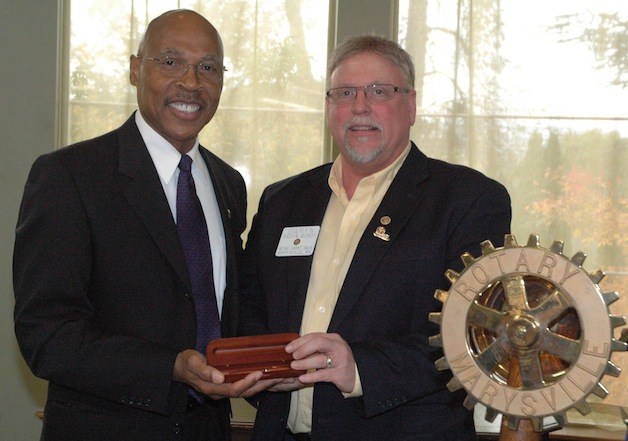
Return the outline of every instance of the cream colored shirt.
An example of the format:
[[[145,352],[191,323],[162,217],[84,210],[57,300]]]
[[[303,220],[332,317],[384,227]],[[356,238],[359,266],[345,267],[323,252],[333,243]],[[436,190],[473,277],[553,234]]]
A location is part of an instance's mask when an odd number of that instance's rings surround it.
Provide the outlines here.
[[[400,156],[388,167],[372,175],[361,179],[352,198],[348,198],[342,183],[342,162],[340,156],[336,159],[330,171],[328,182],[332,192],[322,223],[314,254],[300,332],[303,335],[314,332],[326,332],[330,322],[341,288],[359,242],[393,180],[411,149],[409,144]],[[288,426],[293,433],[311,432],[312,416],[313,385],[299,390],[292,392]],[[362,390],[358,369],[356,365],[356,383],[353,391],[344,397],[362,396]]]

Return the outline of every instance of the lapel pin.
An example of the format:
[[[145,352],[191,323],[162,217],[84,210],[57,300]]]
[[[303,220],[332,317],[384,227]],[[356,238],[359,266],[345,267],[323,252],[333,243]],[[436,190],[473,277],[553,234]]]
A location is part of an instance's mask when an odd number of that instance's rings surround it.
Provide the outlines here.
[[[389,241],[390,239],[389,235],[386,232],[386,231],[385,227],[379,225],[373,234],[376,237],[380,239],[385,241]]]
[[[391,223],[391,219],[389,215],[388,217],[386,214],[386,216],[382,216],[380,220],[380,223],[385,226],[385,225],[389,225]]]
[[[231,216],[231,211],[232,210],[228,209],[226,211],[229,219],[231,219],[232,215]]]

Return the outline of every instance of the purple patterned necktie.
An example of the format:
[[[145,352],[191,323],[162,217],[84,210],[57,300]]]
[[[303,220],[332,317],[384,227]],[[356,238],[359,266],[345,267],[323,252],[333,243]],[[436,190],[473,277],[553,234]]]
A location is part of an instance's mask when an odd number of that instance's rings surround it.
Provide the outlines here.
[[[180,174],[178,179],[176,204],[177,216],[177,226],[187,265],[195,305],[197,324],[197,330],[196,349],[203,354],[209,341],[220,337],[220,320],[218,312],[213,279],[212,259],[207,226],[200,202],[197,196],[195,185],[191,172],[192,159],[187,155],[183,155],[179,164]]]

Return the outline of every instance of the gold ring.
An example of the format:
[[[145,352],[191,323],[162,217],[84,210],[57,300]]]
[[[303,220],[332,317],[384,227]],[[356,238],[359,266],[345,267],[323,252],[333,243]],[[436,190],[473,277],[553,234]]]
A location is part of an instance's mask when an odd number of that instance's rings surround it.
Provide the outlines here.
[[[333,362],[330,356],[325,354],[326,356],[326,368],[332,368],[333,366]]]

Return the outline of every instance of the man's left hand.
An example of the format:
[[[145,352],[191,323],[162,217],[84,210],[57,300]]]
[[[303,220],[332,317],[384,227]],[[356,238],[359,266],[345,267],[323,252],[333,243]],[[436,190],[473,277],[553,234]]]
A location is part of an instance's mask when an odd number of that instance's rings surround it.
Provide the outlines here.
[[[332,382],[344,393],[351,393],[355,387],[356,369],[354,357],[351,349],[345,340],[335,333],[311,333],[296,339],[287,345],[286,351],[292,354],[295,360],[291,364],[292,369],[305,370],[316,369],[315,371],[303,374],[298,377],[300,383]]]

